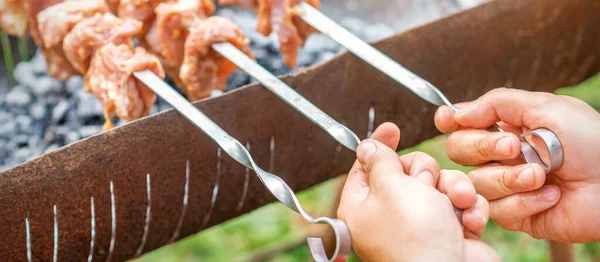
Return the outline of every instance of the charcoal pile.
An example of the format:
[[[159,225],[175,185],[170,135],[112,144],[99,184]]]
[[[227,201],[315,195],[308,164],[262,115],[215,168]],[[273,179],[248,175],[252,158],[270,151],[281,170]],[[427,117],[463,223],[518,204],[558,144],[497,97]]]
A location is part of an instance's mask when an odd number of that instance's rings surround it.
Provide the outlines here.
[[[49,76],[47,66],[42,53],[38,51],[33,56],[31,60],[18,63],[14,71],[14,77],[17,84],[11,87],[6,79],[0,79],[0,171],[13,167],[40,155],[101,132],[104,121],[102,104],[91,94],[82,89],[82,76],[74,76],[63,82]],[[293,72],[301,68],[329,59],[343,49],[325,35],[317,34],[310,36],[298,55],[298,67],[292,70],[283,63],[276,36],[265,37],[255,31],[256,15],[247,10],[229,7],[217,10],[218,15],[229,18],[237,24],[251,41],[251,47],[258,63],[274,74],[279,75]],[[393,33],[391,28],[382,24],[366,24],[361,20],[353,18],[345,18],[339,22],[358,36],[369,41],[380,39]],[[225,92],[253,82],[249,76],[237,70],[229,79]],[[153,114],[171,108],[167,103],[158,98],[149,114]],[[119,119],[117,126],[127,123]],[[212,95],[217,96],[222,92],[214,91]]]

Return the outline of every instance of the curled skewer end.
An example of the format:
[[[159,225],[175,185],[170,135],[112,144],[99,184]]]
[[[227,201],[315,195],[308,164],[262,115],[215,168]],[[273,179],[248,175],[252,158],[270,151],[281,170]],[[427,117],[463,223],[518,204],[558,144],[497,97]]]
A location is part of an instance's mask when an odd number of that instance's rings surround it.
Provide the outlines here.
[[[338,219],[334,219],[325,217],[321,217],[314,220],[312,223],[329,224],[333,228],[336,239],[336,247],[334,253],[329,260],[324,248],[321,238],[313,237],[308,237],[307,240],[308,244],[311,254],[312,258],[317,262],[324,262],[328,261],[333,262],[342,262],[347,261],[350,254],[351,248],[351,236],[348,228],[346,224],[342,221]]]

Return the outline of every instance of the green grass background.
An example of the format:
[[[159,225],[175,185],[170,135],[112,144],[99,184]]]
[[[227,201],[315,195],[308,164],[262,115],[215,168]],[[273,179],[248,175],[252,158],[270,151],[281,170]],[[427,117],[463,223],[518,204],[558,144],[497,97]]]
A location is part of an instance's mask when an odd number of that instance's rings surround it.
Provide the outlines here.
[[[270,258],[261,260],[271,261],[296,262],[309,261],[309,251],[303,240],[310,229],[315,229],[302,221],[297,214],[292,212],[278,202],[266,206],[246,215],[242,216],[150,253],[138,259],[139,262],[162,261],[250,261],[265,257],[264,254],[272,254]],[[546,241],[536,240],[523,233],[505,231],[490,221],[483,239],[497,250],[504,261],[549,261],[549,250]],[[334,181],[329,181],[299,194],[300,200],[309,212],[316,215],[327,215],[332,208],[336,191],[341,184]],[[572,87],[560,89],[555,93],[572,96],[582,99],[600,111],[600,74]],[[470,167],[465,167],[452,162],[445,154],[445,136],[441,135],[416,146],[400,152],[423,151],[435,157],[440,163],[443,168],[468,171]],[[576,244],[577,261],[590,262],[600,262],[600,244],[596,243]],[[350,261],[359,261],[357,257],[352,257]],[[284,251],[273,251],[284,248]]]

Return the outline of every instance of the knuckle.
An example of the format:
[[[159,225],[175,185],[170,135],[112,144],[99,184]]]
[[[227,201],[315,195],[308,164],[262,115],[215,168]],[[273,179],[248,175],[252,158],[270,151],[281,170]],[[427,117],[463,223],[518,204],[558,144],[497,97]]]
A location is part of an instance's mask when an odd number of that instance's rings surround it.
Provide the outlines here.
[[[489,155],[490,155],[489,151],[490,147],[489,145],[490,143],[486,140],[488,139],[479,139],[478,141],[477,139],[476,146],[477,152],[480,157],[484,159],[488,159]]]

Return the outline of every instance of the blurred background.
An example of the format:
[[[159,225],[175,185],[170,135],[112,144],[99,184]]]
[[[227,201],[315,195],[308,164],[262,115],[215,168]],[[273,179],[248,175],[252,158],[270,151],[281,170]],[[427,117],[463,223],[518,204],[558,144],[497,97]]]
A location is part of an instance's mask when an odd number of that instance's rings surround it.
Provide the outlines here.
[[[102,121],[102,108],[93,96],[81,90],[81,78],[74,77],[64,84],[46,75],[46,66],[43,58],[28,39],[12,39],[2,33],[0,40],[4,63],[0,63],[0,171],[22,163],[32,158],[100,132]],[[323,235],[325,226],[312,226],[282,205],[277,203],[268,205],[253,212],[222,224],[145,255],[137,260],[141,262],[158,261],[310,261],[309,250],[305,243],[306,235]],[[322,11],[365,40],[374,41],[482,3],[482,0],[382,0],[364,1],[342,0],[322,0]],[[504,261],[549,261],[550,254],[547,242],[533,239],[524,234],[504,231],[490,221],[484,239],[497,250]],[[295,71],[282,65],[275,38],[259,36],[254,30],[255,14],[242,9],[226,7],[219,9],[218,14],[228,17],[238,24],[253,42],[252,47],[259,63],[275,74],[283,74]],[[340,177],[300,193],[300,201],[309,213],[320,216],[334,214],[336,198],[344,179]],[[299,55],[299,66],[308,66],[329,59],[343,49],[323,35],[312,35]],[[600,111],[600,74],[577,85],[560,89],[557,93],[579,97]],[[442,168],[458,169],[467,172],[470,168],[454,164],[445,154],[445,136],[441,135],[414,147],[403,149],[400,154],[412,151],[422,151],[432,155],[441,163]],[[577,261],[600,262],[600,245],[596,243],[576,245]],[[241,73],[236,73],[230,79],[226,91],[253,82],[250,78]],[[159,99],[152,113],[168,109],[168,105]],[[352,257],[352,261],[359,261],[358,257]],[[428,54],[414,54],[424,56]]]

